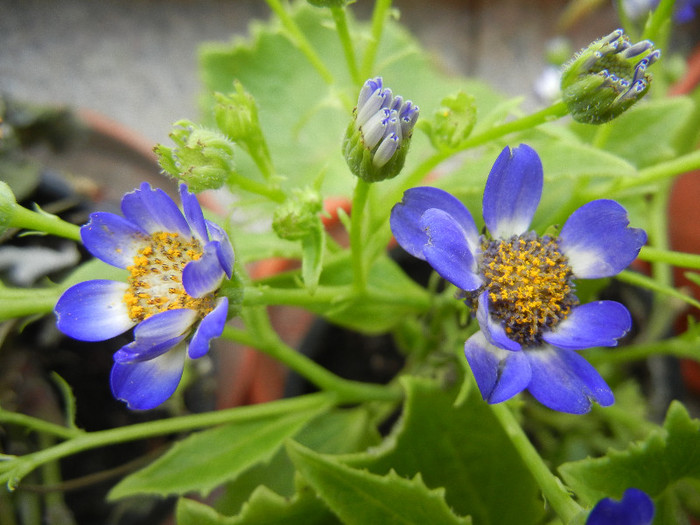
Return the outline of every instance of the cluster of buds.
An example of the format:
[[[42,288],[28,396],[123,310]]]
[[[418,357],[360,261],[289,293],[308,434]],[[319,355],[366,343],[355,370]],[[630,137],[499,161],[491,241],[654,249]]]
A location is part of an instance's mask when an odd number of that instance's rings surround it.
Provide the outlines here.
[[[597,40],[584,49],[570,62],[564,66],[561,82],[563,98],[568,107],[573,118],[580,122],[594,124],[604,123],[617,117],[645,95],[649,88],[651,79],[646,69],[660,57],[660,50],[654,50],[653,43],[647,40],[632,44],[622,30],[618,29],[605,37]]]
[[[403,166],[414,126],[418,118],[419,108],[409,100],[405,100],[400,96],[394,96],[389,88],[384,88],[381,76],[366,81],[360,92],[353,120],[348,127],[343,144],[343,151],[347,162],[352,172],[357,176],[368,182],[376,182],[394,177],[400,172]]]

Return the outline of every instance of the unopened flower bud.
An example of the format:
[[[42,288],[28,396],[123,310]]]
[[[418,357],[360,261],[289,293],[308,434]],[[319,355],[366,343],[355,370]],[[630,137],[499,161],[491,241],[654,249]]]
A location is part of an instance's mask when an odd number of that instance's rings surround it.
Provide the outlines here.
[[[352,173],[368,182],[375,182],[391,178],[397,175],[402,169],[414,127],[418,118],[419,108],[409,100],[405,100],[400,96],[394,96],[390,89],[383,87],[382,78],[378,77],[366,81],[360,92],[353,120],[348,127],[343,144],[343,152]]]
[[[216,189],[221,187],[233,171],[233,144],[222,133],[198,126],[188,121],[184,120],[176,123],[173,131],[170,136],[174,143],[174,147],[159,145],[153,148],[164,171],[177,179],[184,181],[192,191],[196,193],[209,189]]]
[[[436,111],[430,121],[421,121],[434,147],[449,150],[459,149],[468,138],[476,122],[476,107],[474,97],[460,91],[454,95],[450,95],[441,101],[441,106]]]
[[[322,209],[322,200],[318,191],[309,188],[302,189],[294,189],[290,197],[281,205],[276,208],[274,213],[272,226],[276,234],[281,238],[291,240],[298,240],[305,237],[316,227],[320,220],[319,214]]]
[[[620,28],[607,36],[597,40],[584,49],[570,62],[564,66],[561,83],[563,98],[575,120],[585,123],[600,124],[617,117],[645,95],[649,88],[651,76],[646,69],[660,57],[660,50],[654,50],[652,42],[645,40],[633,45]]]

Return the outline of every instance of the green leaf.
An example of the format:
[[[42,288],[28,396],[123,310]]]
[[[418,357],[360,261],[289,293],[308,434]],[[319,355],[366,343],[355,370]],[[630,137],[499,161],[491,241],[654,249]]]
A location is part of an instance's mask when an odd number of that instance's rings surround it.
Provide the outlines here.
[[[406,376],[403,381],[407,396],[401,422],[379,451],[342,458],[345,463],[352,466],[367,468],[373,473],[382,475],[393,469],[405,478],[420,473],[427,486],[433,488],[444,487],[446,502],[460,515],[471,515],[477,524],[536,523],[544,513],[537,486],[488,406],[474,389],[461,405],[454,406],[458,388],[445,390],[432,381]]]
[[[298,470],[319,496],[344,523],[363,525],[371,523],[396,524],[436,523],[445,524],[464,524],[471,523],[470,519],[456,517],[444,501],[444,489],[430,490],[423,482],[419,473],[411,480],[401,477],[392,471],[383,476],[352,468],[342,464],[331,457],[318,454],[294,442],[288,442],[287,451]]]
[[[113,500],[133,495],[154,494],[164,496],[176,494],[180,495],[194,491],[206,495],[219,485],[233,479],[252,466],[270,459],[286,439],[295,435],[318,411],[295,412],[280,418],[266,419],[227,425],[198,432],[177,443],[166,453],[148,466],[124,479],[111,490],[108,497]]]
[[[663,428],[652,433],[644,441],[633,444],[625,451],[610,450],[605,457],[578,461],[564,464],[559,469],[565,482],[572,488],[579,498],[591,505],[603,497],[620,497],[626,488],[633,487],[639,488],[653,497],[657,497],[678,481],[688,478],[700,480],[700,421],[691,418],[681,403],[674,401],[669,408]]]

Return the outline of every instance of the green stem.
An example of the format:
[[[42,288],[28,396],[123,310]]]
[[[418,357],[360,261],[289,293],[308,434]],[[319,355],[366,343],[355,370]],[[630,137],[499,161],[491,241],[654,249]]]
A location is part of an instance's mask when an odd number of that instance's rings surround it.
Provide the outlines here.
[[[39,314],[47,314],[53,311],[55,305],[58,299],[63,292],[63,288],[57,286],[49,288],[10,288],[0,285],[0,321],[12,319]]]
[[[341,43],[353,82],[357,85],[361,85],[363,81],[360,75],[356,59],[352,38],[349,32],[347,21],[346,13],[344,8],[332,6],[331,12],[335,22],[337,32]]]
[[[592,365],[597,366],[606,363],[617,364],[621,364],[633,361],[644,360],[650,357],[665,355],[669,355],[679,358],[685,358],[700,361],[700,346],[696,338],[688,339],[678,337],[661,341],[656,341],[612,349],[599,350],[597,349],[586,352],[585,357]]]
[[[547,502],[555,511],[563,523],[571,523],[574,517],[581,513],[582,509],[571,497],[568,491],[559,478],[554,475],[546,465],[537,451],[527,437],[525,433],[512,414],[509,408],[503,403],[490,405],[494,414],[538,484],[544,495]]]
[[[700,169],[700,149],[692,152],[662,163],[639,170],[637,176],[631,177],[623,177],[613,189],[615,192],[662,181],[676,176],[680,174],[689,172]]]
[[[280,203],[284,202],[286,198],[285,193],[277,187],[275,187],[255,181],[249,179],[243,176],[236,175],[233,180],[233,183],[242,189],[249,192],[261,195],[275,202]],[[269,173],[264,176],[269,177]]]
[[[255,420],[267,417],[279,416],[298,411],[315,409],[336,401],[331,393],[322,392],[295,398],[276,401],[258,405],[246,406],[211,412],[189,415],[142,423],[111,429],[93,432],[82,432],[59,444],[0,464],[4,473],[0,478],[7,481],[9,489],[14,489],[23,477],[41,465],[88,450],[141,439],[193,430],[223,424]],[[9,465],[10,462],[19,464]]]
[[[289,346],[279,338],[271,325],[268,317],[264,308],[250,308],[245,310],[243,315],[248,331],[227,326],[224,330],[222,337],[251,347],[263,352],[284,364],[310,381],[322,390],[335,393],[338,403],[354,403],[368,401],[380,401],[397,402],[402,399],[401,391],[391,387],[347,380],[337,376],[309,358]]]
[[[70,439],[82,434],[82,430],[75,428],[70,428],[52,423],[33,417],[23,414],[7,411],[0,409],[0,422],[7,424],[14,424],[39,433],[50,435],[64,439]]]
[[[639,259],[649,262],[661,262],[671,264],[678,267],[693,269],[700,269],[700,255],[673,251],[649,246],[645,246],[641,250],[638,256]]]
[[[332,74],[323,63],[304,34],[282,4],[280,0],[266,0],[270,8],[278,17],[289,34],[292,41],[306,57],[327,84],[331,85],[335,82]]]
[[[366,206],[370,190],[371,183],[367,182],[362,179],[358,178],[354,192],[351,213],[351,224],[350,239],[352,263],[355,289],[359,292],[365,292],[367,285],[367,264],[364,247],[365,237],[364,225],[366,221]]]
[[[362,78],[367,79],[372,77],[373,68],[387,15],[391,6],[391,0],[376,0],[372,17],[371,36],[363,57],[361,70],[362,72]]]
[[[13,227],[42,232],[70,239],[81,243],[80,227],[64,221],[57,216],[33,211],[20,206],[13,207],[13,214],[9,222],[9,226]]]

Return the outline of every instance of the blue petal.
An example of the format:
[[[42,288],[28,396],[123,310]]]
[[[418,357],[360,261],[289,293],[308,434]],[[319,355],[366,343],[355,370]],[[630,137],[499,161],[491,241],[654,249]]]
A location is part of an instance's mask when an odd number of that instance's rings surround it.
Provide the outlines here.
[[[608,406],[614,403],[613,393],[594,367],[575,351],[547,346],[523,351],[529,360],[532,373],[532,378],[527,390],[542,404],[554,410],[576,414],[582,414],[590,411],[593,400],[604,406]]]
[[[86,248],[92,255],[109,264],[121,268],[125,268],[133,263],[134,257],[147,240],[147,234],[130,221],[118,215],[106,212],[98,212],[90,215],[90,221],[80,229],[81,238]]]
[[[227,319],[228,309],[228,299],[224,297],[220,299],[217,305],[200,323],[189,345],[188,352],[189,357],[195,359],[203,356],[208,352],[210,340],[221,335]]]
[[[187,222],[175,203],[162,189],[152,189],[148,183],[143,183],[140,188],[124,195],[121,204],[121,208],[126,218],[149,233],[164,232],[178,233],[188,238],[192,235]]]
[[[490,403],[498,403],[509,399],[527,387],[531,377],[530,367],[528,361],[523,352],[510,352],[489,344],[482,332],[477,332],[468,339],[465,344],[465,354],[480,391],[484,400]]]
[[[490,344],[509,351],[517,351],[521,350],[521,345],[507,336],[505,329],[501,323],[491,317],[489,310],[489,298],[488,291],[485,290],[480,296],[478,301],[477,318],[481,330],[484,335]]]
[[[628,266],[636,257],[647,238],[644,230],[627,227],[629,222],[626,210],[615,201],[602,199],[587,203],[572,214],[561,229],[559,245],[562,251],[567,257],[575,275],[580,278],[599,278],[613,276]]]
[[[428,243],[423,248],[423,253],[427,262],[436,270],[438,274],[462,290],[471,291],[476,290],[482,283],[482,279],[477,273],[477,264],[468,242],[466,233],[453,216],[442,210],[432,208],[424,212],[421,218],[420,223],[427,235]]]
[[[598,502],[589,515],[585,525],[649,525],[653,522],[655,511],[653,502],[649,496],[641,490],[634,488],[629,488],[624,493],[620,502],[615,501],[610,498],[605,498]]]
[[[511,151],[508,146],[504,149],[495,162],[486,183],[483,199],[483,215],[487,228],[495,238],[506,238],[526,232],[531,222],[541,197],[543,182],[543,174],[542,165],[538,155],[531,147],[523,144]]]
[[[629,312],[626,307],[616,301],[597,301],[576,307],[567,318],[559,323],[553,331],[543,334],[543,339],[548,343],[561,348],[576,350],[599,346],[617,346],[617,340],[625,335],[631,328],[632,320]]]
[[[64,333],[69,336],[82,341],[103,341],[116,336],[132,328],[136,323],[130,319],[126,305],[123,300],[124,295],[129,286],[125,283],[108,280],[91,280],[79,283],[66,290],[58,300],[55,307],[55,313],[57,317],[57,327]]]
[[[392,209],[390,222],[392,233],[401,247],[416,258],[424,259],[423,248],[428,241],[427,236],[420,224],[420,219],[426,210],[433,208],[442,210],[453,217],[463,230],[472,253],[477,251],[479,244],[479,234],[471,214],[463,204],[453,196],[443,190],[432,187],[416,187],[406,191],[401,202],[396,204]]]
[[[176,390],[182,375],[186,353],[184,343],[177,347],[165,353],[150,360],[125,364],[115,363],[110,376],[111,387],[113,394],[116,398],[126,402],[130,409],[143,410],[154,408],[166,401]]]
[[[179,186],[179,192],[185,217],[196,237],[201,242],[206,243],[209,239],[207,233],[206,224],[201,207],[194,193],[190,193],[184,183]]]
[[[190,334],[183,334],[178,336],[152,344],[147,343],[142,340],[136,340],[124,346],[116,352],[113,357],[116,363],[122,364],[145,361],[153,359],[170,350],[179,344],[183,340]]]
[[[180,335],[186,333],[192,325],[197,320],[197,311],[187,308],[178,309],[168,310],[155,314],[141,322],[134,330],[135,340],[144,345],[153,345]]]
[[[206,221],[210,236],[213,241],[218,241],[217,254],[221,266],[229,279],[231,278],[233,270],[234,258],[235,260],[233,248],[226,232],[218,225],[210,221]]]
[[[191,297],[200,298],[216,290],[219,286],[224,276],[224,272],[219,261],[217,252],[220,244],[218,241],[210,241],[204,248],[202,256],[197,260],[190,261],[183,270],[182,275],[182,282],[185,290]]]

